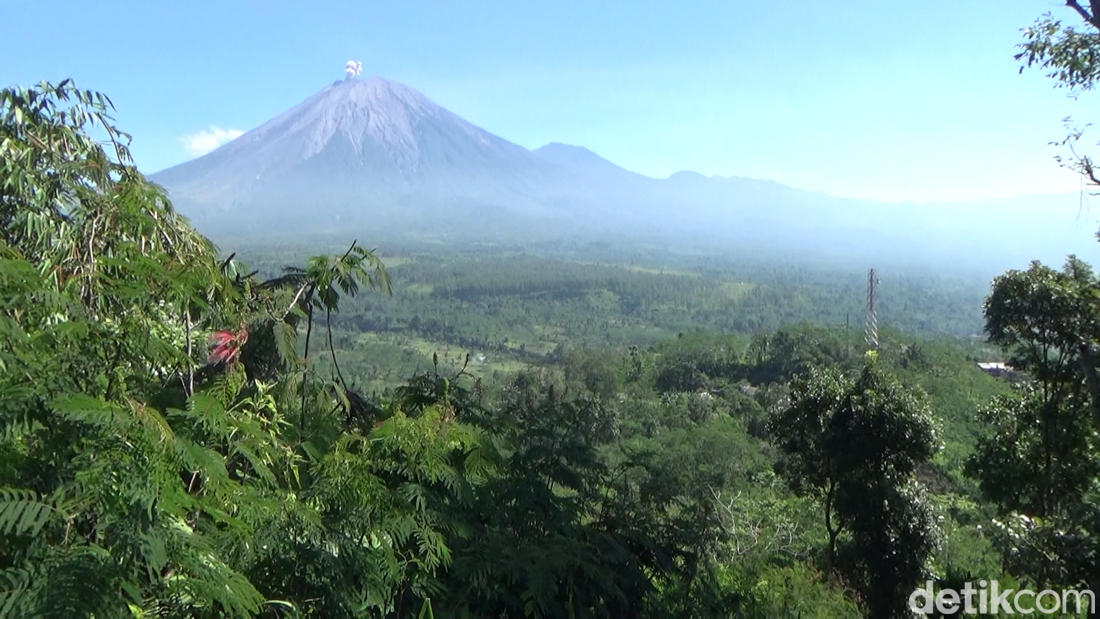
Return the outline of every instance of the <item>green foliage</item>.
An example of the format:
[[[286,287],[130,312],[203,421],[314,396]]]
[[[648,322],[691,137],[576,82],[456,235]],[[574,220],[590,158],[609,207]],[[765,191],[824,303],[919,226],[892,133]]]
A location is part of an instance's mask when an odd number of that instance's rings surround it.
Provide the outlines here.
[[[1073,372],[1081,344],[1100,335],[1094,301],[1097,281],[1090,266],[1071,256],[1061,272],[1036,262],[1026,271],[1011,271],[995,280],[992,291],[985,305],[986,329],[991,342],[1011,353],[1010,362],[1017,369],[1028,373],[1043,383],[1064,382],[1068,372]]]
[[[1011,571],[1043,585],[1099,585],[1091,566],[1099,555],[1097,485],[1100,475],[1100,460],[1096,429],[1100,427],[1100,394],[1094,350],[1098,337],[1097,280],[1090,266],[1071,256],[1061,272],[1035,262],[1028,271],[1012,271],[996,280],[986,308],[989,339],[1007,349],[1016,368],[1027,373],[1027,380],[1012,394],[994,399],[982,412],[985,431],[967,468],[979,482],[982,495],[996,506],[998,517],[994,530]]]
[[[1075,98],[1080,92],[1093,90],[1100,72],[1100,4],[1090,2],[1087,8],[1076,0],[1067,0],[1066,6],[1075,10],[1082,22],[1079,28],[1068,26],[1048,13],[1044,14],[1030,27],[1023,29],[1025,41],[1018,46],[1021,50],[1014,58],[1021,63],[1020,72],[1026,68],[1037,67],[1044,71],[1056,88],[1068,88]],[[1075,126],[1069,117],[1065,121],[1068,136],[1060,144],[1068,150],[1068,156],[1059,156],[1055,159],[1063,166],[1079,174],[1091,185],[1100,184],[1094,162],[1090,155],[1078,152],[1078,143],[1083,138],[1088,126],[1082,128]]]
[[[368,435],[342,430],[347,421],[330,415],[334,401],[348,408],[353,395],[307,382],[303,404],[315,410],[311,436],[303,436],[286,419],[297,362],[296,329],[301,299],[283,287],[254,281],[229,260],[218,261],[214,247],[173,212],[165,197],[131,166],[121,134],[109,124],[108,100],[65,84],[2,92],[3,190],[0,194],[0,288],[5,309],[0,342],[0,396],[5,401],[0,427],[0,604],[5,616],[251,616],[279,608],[303,615],[360,616],[369,608],[391,612],[407,590],[426,598],[432,575],[448,562],[449,511],[422,498],[424,491],[459,500],[471,494],[465,476],[481,476],[481,441],[461,427],[429,414],[399,425],[400,413]],[[353,246],[340,260],[311,260],[313,290],[304,303],[335,312],[341,294],[356,295],[361,281],[388,290],[388,277],[375,255]],[[257,333],[242,353],[202,366],[201,341],[213,331]],[[271,550],[302,560],[273,573]],[[108,134],[107,150],[86,133],[90,122]]]
[[[56,504],[50,501],[44,501],[33,490],[23,490],[5,489],[0,491],[0,534],[22,536],[27,535],[34,536],[41,532],[49,520],[61,512]]]
[[[252,272],[192,229],[130,163],[123,134],[111,125],[109,100],[66,83],[0,93],[0,516],[0,616],[571,617],[890,616],[926,570],[947,584],[974,574],[1000,576],[999,552],[1012,573],[1049,582],[1076,582],[1097,564],[1096,435],[1091,431],[1095,276],[1074,260],[1060,274],[1040,266],[999,279],[986,307],[990,333],[1039,384],[1016,391],[977,370],[972,361],[995,353],[951,338],[922,342],[886,328],[871,359],[847,319],[859,311],[863,278],[803,269],[697,262],[678,269],[597,265],[559,257],[412,257],[398,266],[393,283],[379,255],[358,246],[279,269],[267,258]],[[940,294],[911,279],[881,315],[913,331],[971,333],[976,303],[963,288]],[[943,546],[934,549],[933,513],[943,518]],[[324,312],[324,350],[310,339]],[[979,434],[972,411],[995,395],[983,416]],[[364,392],[363,384],[389,387],[382,397]],[[966,459],[977,480],[963,478]]]
[[[647,255],[625,249],[606,259],[614,264],[593,264],[570,254],[516,255],[506,249],[481,249],[471,255],[456,248],[391,249],[394,296],[365,295],[341,303],[339,315],[332,315],[333,340],[345,378],[368,391],[397,387],[410,374],[432,368],[432,353],[438,353],[441,366],[458,371],[469,352],[472,358],[466,370],[486,383],[502,383],[524,365],[559,364],[565,352],[652,346],[683,334],[688,339],[696,332],[736,333],[743,338],[767,334],[800,322],[850,327],[852,343],[860,340],[866,274],[800,265],[763,265],[741,261],[718,262]],[[930,336],[948,333],[965,337],[981,331],[980,305],[989,285],[985,278],[954,282],[940,276],[899,273],[893,276],[880,308],[880,320],[908,333]],[[279,247],[252,248],[248,259],[270,277],[278,276],[283,262],[308,255],[294,246]],[[326,375],[331,364],[324,353],[314,359],[319,370]],[[814,356],[790,362],[794,368],[813,361]],[[775,367],[760,371],[783,372],[790,369]]]
[[[753,619],[768,619],[776,617],[796,617],[822,619],[859,616],[860,609],[843,588],[830,580],[829,576],[816,570],[810,565],[799,563],[787,566],[774,566],[758,569],[742,564],[733,563],[722,566],[719,578],[724,590],[733,591],[735,616]]]
[[[860,585],[872,616],[897,616],[905,609],[899,602],[905,592],[918,581],[936,541],[931,516],[915,478],[916,468],[931,458],[936,440],[931,414],[921,394],[913,392],[882,371],[872,358],[856,377],[847,377],[838,371],[814,369],[792,381],[789,405],[775,411],[767,427],[785,457],[781,471],[794,490],[816,497],[822,504],[829,541],[829,563],[852,561],[846,570]],[[842,533],[850,536],[851,543],[839,557],[837,543]]]
[[[1100,591],[1100,577],[1094,567],[1100,563],[1100,511],[1097,490],[1100,473],[1096,442],[1100,424],[1100,363],[1097,358],[1100,317],[1097,278],[1090,266],[1070,256],[1061,272],[1036,262],[1026,271],[1012,271],[997,279],[984,309],[989,339],[1009,353],[1025,384],[1011,396],[998,398],[982,411],[986,431],[967,467],[980,483],[982,495],[993,503],[999,516],[992,531],[1010,571],[1041,586],[1083,586]],[[1078,27],[1067,26],[1047,13],[1024,31],[1025,40],[1017,57],[1022,69],[1038,65],[1057,86],[1069,88],[1074,94],[1094,88],[1098,75],[1100,47],[1100,4],[1070,1],[1065,4],[1084,22]],[[1100,184],[1092,158],[1076,149],[1085,132],[1066,119],[1068,136],[1060,144],[1068,149],[1069,157],[1057,160],[1093,185]]]
[[[1048,13],[1040,17],[1034,25],[1024,30],[1025,42],[1020,46],[1023,50],[1015,57],[1026,67],[1039,66],[1058,86],[1079,90],[1091,89],[1100,75],[1100,64],[1098,60],[1098,40],[1096,32],[1084,31],[1064,24]],[[1084,25],[1087,30],[1096,30],[1089,16]]]
[[[1100,467],[1087,406],[1072,402],[1059,406],[1045,399],[1041,391],[1032,385],[1024,385],[1017,394],[998,398],[982,411],[982,419],[990,430],[980,439],[969,467],[971,474],[980,481],[982,493],[1002,509],[1046,517],[1064,513],[1068,507],[1079,503],[1100,471]]]

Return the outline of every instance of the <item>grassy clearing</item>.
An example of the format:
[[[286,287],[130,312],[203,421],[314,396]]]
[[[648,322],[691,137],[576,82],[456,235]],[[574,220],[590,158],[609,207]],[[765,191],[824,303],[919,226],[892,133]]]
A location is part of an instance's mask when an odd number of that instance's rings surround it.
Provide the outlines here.
[[[743,297],[755,287],[755,285],[751,283],[741,282],[724,282],[721,286],[722,289],[731,300],[735,301],[739,300]]]
[[[411,257],[403,256],[388,256],[380,258],[387,269],[391,269],[401,265],[413,262],[415,259]]]
[[[628,271],[654,275],[665,275],[698,278],[702,276],[699,273],[686,270],[661,267],[650,267],[612,262],[605,262],[585,261],[575,260],[574,264],[610,267],[621,269]]]
[[[527,367],[524,362],[493,352],[470,350],[445,342],[440,342],[413,336],[384,333],[367,332],[357,334],[353,350],[338,351],[339,354],[357,358],[361,364],[370,358],[379,360],[394,360],[406,370],[405,377],[395,373],[392,380],[381,381],[388,386],[394,386],[413,372],[431,370],[433,354],[438,358],[440,373],[454,373],[462,369],[467,353],[471,359],[466,371],[478,378],[488,378],[495,375],[514,373]],[[508,348],[518,351],[521,343],[517,342]],[[526,349],[546,348],[528,343]],[[484,355],[484,361],[479,360],[479,355]]]

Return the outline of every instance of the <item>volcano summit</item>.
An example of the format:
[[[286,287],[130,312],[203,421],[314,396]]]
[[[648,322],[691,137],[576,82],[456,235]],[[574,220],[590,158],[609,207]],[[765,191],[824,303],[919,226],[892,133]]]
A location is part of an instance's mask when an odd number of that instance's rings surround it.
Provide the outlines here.
[[[167,187],[175,204],[201,227],[237,226],[243,219],[273,229],[290,225],[318,230],[337,225],[366,224],[402,227],[475,215],[478,210],[514,211],[518,214],[545,213],[538,187],[553,179],[558,171],[533,153],[470,124],[407,86],[376,77],[338,81],[286,112],[207,155],[153,175],[151,179]]]
[[[831,197],[761,180],[680,172],[666,179],[650,178],[624,169],[581,147],[553,143],[532,151],[490,133],[458,117],[408,86],[378,77],[357,78],[349,75],[267,122],[206,155],[150,176],[166,188],[177,209],[214,238],[227,234],[314,233],[427,234],[484,240],[659,238],[680,244],[708,242],[747,249],[844,255],[861,260],[936,258],[953,264],[974,259],[1029,260],[1044,254],[1035,239],[1046,238],[1061,256],[1066,246],[1092,246],[1091,234],[1067,242],[1067,224],[1075,219],[1079,203],[1073,196],[1049,196],[959,204],[885,204]]]

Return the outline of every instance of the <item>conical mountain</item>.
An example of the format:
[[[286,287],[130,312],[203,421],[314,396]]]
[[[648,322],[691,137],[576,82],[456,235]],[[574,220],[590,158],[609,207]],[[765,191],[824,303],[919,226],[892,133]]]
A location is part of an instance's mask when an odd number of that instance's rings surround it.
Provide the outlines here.
[[[216,237],[278,233],[299,234],[335,231],[378,238],[397,232],[515,240],[643,238],[693,246],[708,242],[718,247],[808,255],[844,255],[860,262],[891,260],[1002,265],[1072,251],[1085,255],[1095,248],[1089,231],[1068,233],[1065,222],[1074,220],[1079,206],[1074,196],[1052,196],[961,204],[888,204],[838,198],[757,179],[711,177],[684,171],[662,180],[630,172],[582,147],[553,143],[531,151],[471,124],[406,85],[376,77],[335,82],[294,107],[209,154],[151,176],[167,189],[176,207],[206,233]]]
[[[687,230],[710,233],[730,225],[730,216],[737,216],[735,231],[743,237],[785,218],[786,210],[813,194],[754,179],[713,179],[694,173],[680,173],[665,181],[630,172],[582,147],[556,143],[531,151],[467,122],[406,85],[378,77],[335,82],[294,107],[209,154],[153,175],[152,179],[166,187],[177,208],[207,232],[318,231],[359,227],[383,230],[515,235],[525,232],[555,232],[559,235]]]
[[[335,82],[288,111],[206,155],[151,176],[167,188],[177,207],[201,226],[240,225],[246,222],[271,229],[291,225],[316,229],[358,223],[412,224],[440,219],[464,219],[491,214],[533,218],[553,215],[544,203],[548,187],[559,186],[568,174],[560,164],[542,159],[530,151],[479,128],[443,108],[409,86],[376,77]]]

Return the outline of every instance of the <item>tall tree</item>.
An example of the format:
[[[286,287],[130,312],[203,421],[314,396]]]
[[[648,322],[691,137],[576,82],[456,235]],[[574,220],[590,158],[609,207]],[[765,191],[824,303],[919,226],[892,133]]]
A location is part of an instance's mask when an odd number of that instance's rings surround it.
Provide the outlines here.
[[[872,355],[857,376],[847,376],[834,369],[814,368],[792,380],[789,404],[771,414],[767,428],[784,457],[780,470],[794,491],[816,497],[822,504],[824,522],[829,535],[829,563],[844,570],[860,584],[871,617],[892,617],[904,614],[904,595],[923,575],[924,564],[934,547],[935,531],[915,478],[916,468],[929,460],[934,452],[936,438],[932,417],[921,393],[908,389],[882,370]],[[845,555],[853,560],[842,566],[840,542],[845,539],[852,541]]]
[[[333,343],[331,322],[332,314],[338,312],[341,295],[355,296],[363,283],[370,288],[378,288],[386,294],[392,294],[390,278],[381,261],[374,252],[358,246],[355,241],[344,254],[333,256],[316,256],[310,259],[306,267],[285,267],[283,276],[264,283],[263,288],[296,287],[295,300],[305,314],[307,323],[304,348],[300,427],[305,430],[308,393],[309,359],[314,309],[325,311],[327,340],[335,375],[332,382],[343,393],[347,392],[348,386],[340,370]]]
[[[1041,586],[1090,584],[1095,591],[1100,583],[1096,572],[1100,515],[1097,491],[1100,462],[1098,447],[1095,386],[1090,382],[1094,367],[1089,350],[1100,334],[1100,306],[1096,302],[1097,280],[1090,266],[1071,256],[1061,272],[1036,262],[1026,271],[1012,271],[996,279],[985,307],[988,339],[1004,349],[1015,368],[1029,377],[1014,394],[996,399],[980,412],[986,428],[968,465],[968,472],[979,481],[982,494],[997,506],[1006,533],[1005,550],[1010,566],[1018,574],[1036,579]]]

